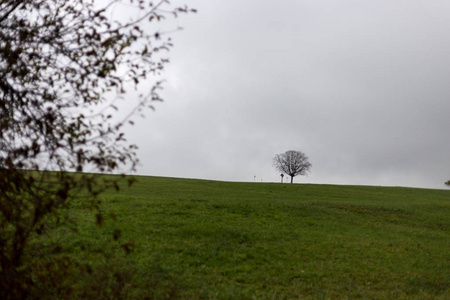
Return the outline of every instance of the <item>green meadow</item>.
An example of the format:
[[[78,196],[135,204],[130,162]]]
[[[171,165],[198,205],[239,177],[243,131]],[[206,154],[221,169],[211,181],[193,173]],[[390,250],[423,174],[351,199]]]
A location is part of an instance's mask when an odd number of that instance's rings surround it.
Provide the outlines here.
[[[153,177],[136,177],[138,181],[129,188],[125,183],[119,191],[111,190],[101,195],[101,209],[105,219],[101,227],[96,225],[96,212],[83,207],[81,198],[71,204],[69,214],[80,225],[77,232],[64,228],[55,228],[52,236],[39,242],[45,246],[57,241],[63,244],[73,256],[94,269],[106,260],[112,271],[121,273],[125,298],[132,299],[410,299],[450,299],[450,190],[440,190],[393,187],[321,185],[311,184],[244,183]],[[92,285],[102,285],[102,280],[90,279]]]

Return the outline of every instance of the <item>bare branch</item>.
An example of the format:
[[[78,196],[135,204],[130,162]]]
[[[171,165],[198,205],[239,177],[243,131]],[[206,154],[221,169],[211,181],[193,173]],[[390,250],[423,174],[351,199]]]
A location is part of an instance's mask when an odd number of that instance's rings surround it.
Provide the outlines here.
[[[308,157],[300,151],[295,151],[291,150],[284,153],[276,155],[273,160],[273,164],[276,169],[281,172],[290,176],[291,176],[291,183],[293,182],[293,178],[298,175],[306,175],[311,170],[312,164],[308,161]]]

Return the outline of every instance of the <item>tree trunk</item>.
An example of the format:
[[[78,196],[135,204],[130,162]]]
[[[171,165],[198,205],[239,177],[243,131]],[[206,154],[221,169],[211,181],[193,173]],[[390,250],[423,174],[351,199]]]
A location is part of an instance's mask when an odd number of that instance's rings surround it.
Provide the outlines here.
[[[293,183],[293,180],[294,176],[291,176],[291,183]]]

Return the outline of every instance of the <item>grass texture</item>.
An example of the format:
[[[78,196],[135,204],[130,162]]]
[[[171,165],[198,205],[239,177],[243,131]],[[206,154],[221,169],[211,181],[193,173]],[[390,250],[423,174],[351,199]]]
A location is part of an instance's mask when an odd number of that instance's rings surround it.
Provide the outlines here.
[[[240,183],[156,177],[136,177],[138,181],[130,189],[125,185],[118,191],[109,191],[100,197],[104,216],[115,216],[115,222],[108,217],[101,228],[95,225],[95,213],[74,201],[70,213],[80,226],[77,234],[60,228],[55,237],[83,260],[96,264],[96,251],[114,251],[126,242],[133,251],[127,255],[122,251],[116,261],[119,268],[126,270],[131,278],[128,297],[139,299],[394,299],[450,299],[450,191],[395,187],[353,186],[265,183]],[[80,245],[87,245],[88,255],[78,252]]]

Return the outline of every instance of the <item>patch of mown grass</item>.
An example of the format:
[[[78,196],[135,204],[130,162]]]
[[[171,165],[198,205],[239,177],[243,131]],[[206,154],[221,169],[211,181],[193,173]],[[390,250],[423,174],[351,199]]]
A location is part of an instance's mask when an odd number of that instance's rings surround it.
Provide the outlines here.
[[[119,192],[111,191],[101,196],[102,208],[104,216],[115,215],[115,221],[106,221],[102,227],[95,226],[95,214],[74,203],[71,212],[81,225],[78,234],[60,229],[59,237],[77,257],[79,245],[86,245],[92,253],[96,251],[113,252],[129,241],[134,242],[134,250],[128,255],[118,254],[132,277],[129,298],[179,299],[290,299],[369,298],[444,299],[450,297],[450,191],[389,187],[314,185],[255,183],[237,183],[154,177],[138,177],[138,182],[130,188],[123,186]],[[122,229],[119,240],[112,239],[116,228]],[[91,261],[97,256],[86,255],[80,260]]]

